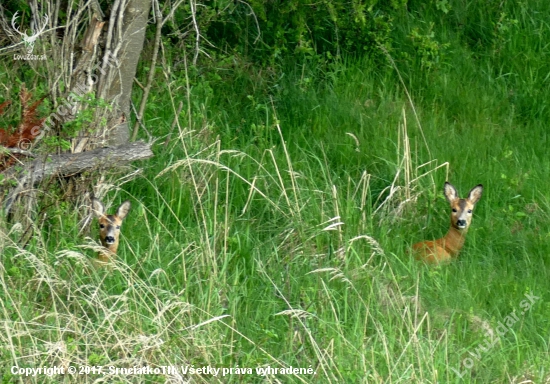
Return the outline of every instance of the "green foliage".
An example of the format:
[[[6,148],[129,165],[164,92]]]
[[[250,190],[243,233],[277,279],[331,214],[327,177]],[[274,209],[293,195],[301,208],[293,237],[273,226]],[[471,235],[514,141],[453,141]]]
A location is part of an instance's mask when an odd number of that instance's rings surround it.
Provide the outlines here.
[[[57,149],[64,151],[69,150],[71,146],[70,140],[76,136],[80,132],[85,132],[92,133],[99,128],[105,126],[106,122],[105,118],[97,113],[97,111],[112,110],[112,105],[104,100],[96,98],[94,92],[89,94],[81,95],[72,94],[70,100],[60,100],[61,107],[65,112],[65,114],[69,113],[69,110],[74,109],[71,113],[75,113],[75,118],[68,121],[63,124],[63,131],[61,135],[48,135],[44,137],[43,142],[50,151]]]
[[[26,1],[22,0],[7,0],[2,4],[3,8],[7,11],[9,17],[11,17],[18,11],[19,15],[24,14],[22,15],[27,15],[31,14],[31,8],[30,4]]]
[[[441,60],[444,50],[450,46],[450,44],[441,44],[434,39],[434,32],[432,31],[434,24],[431,22],[428,33],[422,35],[417,28],[413,28],[409,36],[412,42],[418,57],[420,57],[421,69],[433,69],[437,67]]]
[[[434,2],[436,6],[436,8],[445,14],[450,13],[448,12],[452,9],[451,5],[448,0],[435,0]]]
[[[407,0],[393,0],[389,2],[379,2],[375,0],[354,0],[350,2],[342,0],[325,0],[315,3],[305,0],[280,1],[254,0],[249,2],[217,1],[210,2],[197,9],[196,17],[198,27],[214,45],[227,53],[235,53],[248,57],[256,62],[266,66],[280,65],[281,61],[289,58],[318,59],[329,53],[333,56],[344,54],[364,54],[381,55],[379,47],[384,46],[387,50],[391,50],[395,17],[400,17],[406,10]],[[172,41],[176,41],[189,50],[195,49],[195,31],[180,31],[180,26],[189,24],[182,22],[191,18],[191,8],[184,6],[178,8],[166,27],[166,33]],[[178,40],[178,36],[185,36],[182,40]]]
[[[280,47],[277,58],[266,48],[246,48],[241,38],[254,38],[254,25],[233,24],[235,49],[226,54],[214,53],[215,65],[189,65],[186,73],[180,62],[181,49],[165,50],[173,69],[166,81],[157,83],[145,118],[157,138],[175,132],[165,146],[161,140],[139,179],[117,185],[108,195],[114,203],[130,198],[134,207],[123,225],[119,255],[111,270],[89,270],[86,258],[94,257],[77,225],[81,221],[73,207],[60,204],[47,211],[45,223],[35,240],[22,250],[3,227],[0,278],[1,319],[12,336],[2,338],[3,368],[15,359],[33,366],[44,365],[46,353],[91,365],[209,365],[219,367],[279,366],[316,367],[316,377],[274,377],[283,382],[369,382],[455,383],[547,382],[550,363],[547,344],[550,214],[548,135],[550,4],[543,2],[473,2],[417,1],[385,3],[349,1],[349,9],[338,8],[342,3],[324,2],[319,10],[311,3],[295,1],[282,4],[281,18],[289,27],[272,20],[272,47]],[[448,265],[432,269],[413,261],[408,249],[416,241],[440,237],[448,228],[448,206],[440,190],[447,176],[462,194],[480,182],[485,188],[460,258]],[[339,30],[339,40],[318,43],[309,31],[316,24],[329,37],[338,22],[351,17],[348,34],[357,31],[360,40],[378,14],[389,30],[395,68],[360,46],[345,51],[344,31]],[[493,347],[485,352],[479,347],[514,310],[519,317]],[[244,3],[212,2],[219,10],[232,3],[234,20],[251,16]],[[269,4],[251,2],[261,23],[271,21]],[[224,382],[264,382],[266,378],[227,376]],[[170,131],[178,102],[184,104],[179,119],[181,131]],[[229,28],[228,15],[218,15],[214,29]],[[540,298],[523,313],[525,294],[534,294]],[[330,15],[329,21],[314,20],[304,10]],[[479,352],[472,368],[466,370],[464,360]],[[425,172],[430,173],[410,185],[407,180]],[[286,55],[274,69],[266,65]],[[340,56],[333,55],[333,48],[340,47]]]
[[[93,125],[97,127],[101,127],[105,126],[106,122],[105,118],[102,118],[96,121],[96,110],[112,110],[112,105],[103,99],[97,98],[94,93],[87,93],[89,94],[79,95],[73,94],[72,97],[73,102],[72,105],[78,105],[79,107],[78,112],[75,117],[75,118],[67,122],[63,125],[65,135],[72,138],[76,132],[83,130],[88,130]]]
[[[393,26],[392,14],[404,10],[407,1],[393,1],[389,3],[379,3],[375,1],[330,1],[326,0],[319,3],[313,3],[303,0],[277,1],[273,2],[261,1],[252,1],[252,6],[260,20],[259,26],[262,33],[262,45],[254,50],[254,54],[263,56],[270,55],[268,62],[290,55],[298,55],[298,57],[312,57],[330,52],[332,55],[349,54],[379,53],[379,45],[391,48],[391,33]]]

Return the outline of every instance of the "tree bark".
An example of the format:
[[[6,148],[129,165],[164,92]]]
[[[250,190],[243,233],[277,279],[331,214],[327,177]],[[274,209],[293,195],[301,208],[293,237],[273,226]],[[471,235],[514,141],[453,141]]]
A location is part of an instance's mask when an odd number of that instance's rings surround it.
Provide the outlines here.
[[[115,1],[109,23],[109,30],[112,34],[108,39],[103,59],[103,70],[99,80],[98,89],[99,97],[109,101],[113,102],[113,109],[108,119],[107,127],[112,127],[107,140],[108,145],[121,145],[128,142],[130,133],[128,123],[130,116],[131,93],[139,59],[143,46],[148,17],[150,11],[152,0],[124,0],[119,2]],[[116,57],[116,65],[111,65],[110,55]],[[120,9],[115,9],[117,2]]]

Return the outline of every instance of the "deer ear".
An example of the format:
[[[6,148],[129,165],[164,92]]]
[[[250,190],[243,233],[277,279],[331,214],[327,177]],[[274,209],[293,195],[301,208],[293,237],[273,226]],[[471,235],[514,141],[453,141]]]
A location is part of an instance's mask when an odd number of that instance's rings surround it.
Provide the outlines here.
[[[96,217],[102,217],[105,213],[105,207],[102,202],[95,198],[92,198],[92,209]]]
[[[479,184],[470,191],[467,198],[472,204],[476,204],[480,199],[482,195],[483,189],[483,185],[481,184]]]
[[[458,193],[456,189],[453,185],[448,182],[445,182],[444,189],[444,194],[446,198],[450,203],[458,198]]]
[[[117,210],[116,215],[117,216],[121,219],[124,219],[128,213],[131,207],[131,205],[130,201],[127,200],[121,204]]]

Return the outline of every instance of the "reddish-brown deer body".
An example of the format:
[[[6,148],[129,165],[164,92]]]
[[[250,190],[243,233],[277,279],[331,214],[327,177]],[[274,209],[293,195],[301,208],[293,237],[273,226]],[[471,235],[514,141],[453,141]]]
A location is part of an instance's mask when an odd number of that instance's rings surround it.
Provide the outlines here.
[[[98,219],[100,228],[100,239],[105,250],[98,253],[98,260],[103,263],[109,262],[116,254],[119,245],[120,229],[122,222],[130,210],[131,205],[129,201],[126,201],[121,204],[114,215],[110,215],[106,214],[106,209],[102,202],[95,198],[92,198],[92,207],[95,214]]]
[[[416,258],[427,263],[436,264],[448,262],[457,256],[464,244],[466,234],[471,222],[473,209],[482,196],[483,187],[480,183],[470,191],[467,198],[463,199],[458,197],[458,192],[454,186],[446,182],[444,188],[444,194],[450,204],[451,210],[451,225],[447,234],[442,238],[436,240],[420,242],[413,245],[413,250]]]

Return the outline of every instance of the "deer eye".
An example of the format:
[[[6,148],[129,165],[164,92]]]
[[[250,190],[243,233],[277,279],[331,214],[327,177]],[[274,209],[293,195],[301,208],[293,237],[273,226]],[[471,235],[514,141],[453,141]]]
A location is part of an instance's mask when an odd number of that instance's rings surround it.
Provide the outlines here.
[[[456,213],[457,211],[458,210],[454,208],[453,207],[452,212]]]
[[[116,226],[116,229],[120,229],[120,226]]]
[[[103,229],[105,228],[105,225],[104,224],[100,224],[100,228]]]
[[[469,211],[468,209],[468,213],[472,213],[472,212],[471,208]]]

